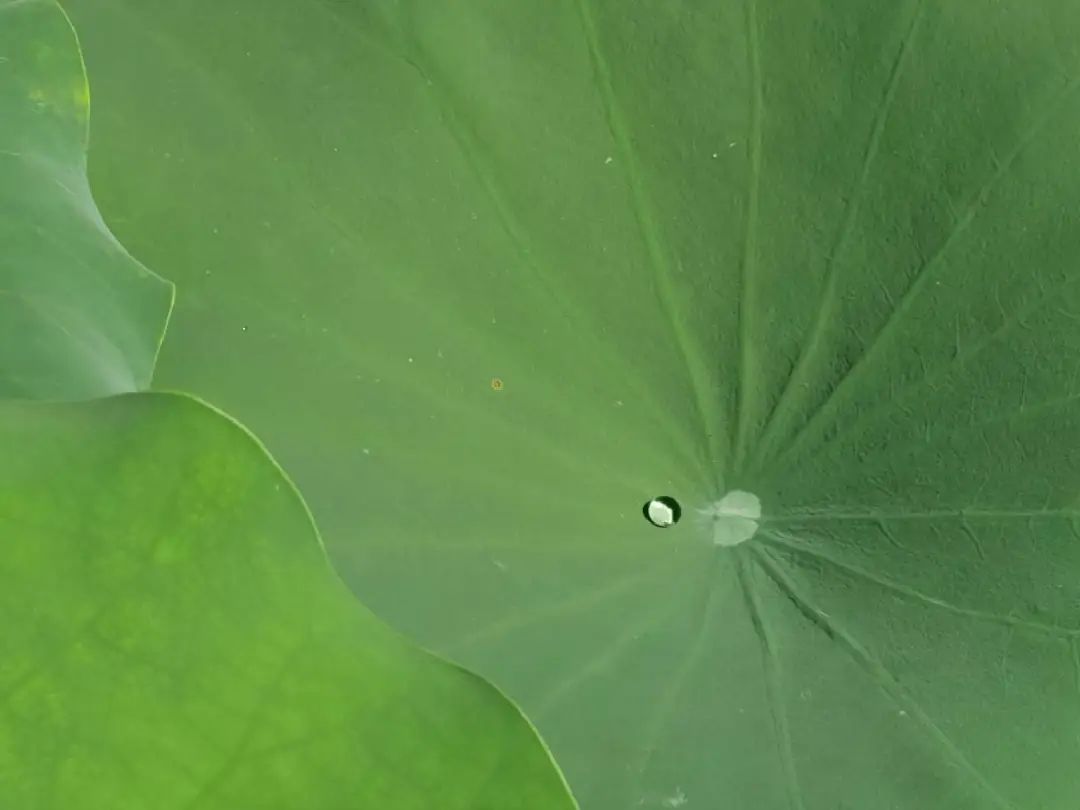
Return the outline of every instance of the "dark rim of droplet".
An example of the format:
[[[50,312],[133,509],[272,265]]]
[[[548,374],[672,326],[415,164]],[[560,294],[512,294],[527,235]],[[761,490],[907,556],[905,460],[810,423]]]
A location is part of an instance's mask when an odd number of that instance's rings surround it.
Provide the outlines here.
[[[643,506],[642,511],[643,514],[650,524],[658,528],[669,528],[677,523],[681,516],[681,508],[678,502],[672,497],[664,495],[649,499]],[[665,525],[655,523],[649,515],[649,506],[655,502],[659,502],[670,509],[672,514],[672,520],[671,524]]]

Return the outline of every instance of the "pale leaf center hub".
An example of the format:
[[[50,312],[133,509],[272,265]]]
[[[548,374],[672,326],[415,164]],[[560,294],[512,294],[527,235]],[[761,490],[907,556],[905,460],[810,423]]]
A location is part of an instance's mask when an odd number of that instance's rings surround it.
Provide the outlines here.
[[[698,510],[708,521],[714,543],[720,546],[733,546],[751,539],[758,530],[761,508],[760,499],[753,493],[741,490],[731,490],[719,500],[712,503],[703,509]]]

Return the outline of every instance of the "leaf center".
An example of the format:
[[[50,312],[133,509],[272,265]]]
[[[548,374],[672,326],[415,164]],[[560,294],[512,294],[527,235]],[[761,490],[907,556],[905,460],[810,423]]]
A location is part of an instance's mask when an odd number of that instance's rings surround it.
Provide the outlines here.
[[[760,499],[754,494],[743,490],[731,490],[719,500],[712,503],[703,509],[697,510],[708,520],[714,544],[721,546],[733,546],[746,541],[754,536],[758,528],[761,511]]]

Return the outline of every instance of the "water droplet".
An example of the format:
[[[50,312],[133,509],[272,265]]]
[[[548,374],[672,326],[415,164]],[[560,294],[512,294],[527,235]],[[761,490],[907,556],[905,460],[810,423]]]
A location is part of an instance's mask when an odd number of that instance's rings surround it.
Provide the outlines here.
[[[647,520],[655,526],[661,528],[670,527],[678,521],[681,515],[681,507],[675,499],[669,496],[659,496],[648,501],[644,506],[642,511]]]

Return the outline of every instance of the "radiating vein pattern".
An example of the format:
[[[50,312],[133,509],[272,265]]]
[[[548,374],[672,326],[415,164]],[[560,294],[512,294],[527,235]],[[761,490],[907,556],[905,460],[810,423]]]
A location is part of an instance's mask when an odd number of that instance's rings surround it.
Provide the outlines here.
[[[756,547],[752,552],[757,562],[784,595],[791,600],[803,617],[817,627],[849,653],[881,690],[919,722],[925,731],[941,749],[949,764],[971,779],[992,806],[1001,810],[1017,810],[1016,806],[1000,793],[988,779],[912,696],[878,658],[836,620],[809,601],[767,551]]]
[[[742,807],[764,810],[838,808],[1075,810],[1080,721],[1080,227],[1080,10],[1072,0],[865,0],[624,4],[609,0],[455,4],[318,0],[297,4],[98,0],[92,13],[73,3],[96,81],[95,192],[125,246],[185,289],[157,380],[227,406],[262,434],[309,498],[340,576],[375,611],[427,646],[492,680],[535,719],[586,810]],[[702,515],[731,491],[751,492],[761,503],[754,533],[729,548]],[[685,519],[659,531],[641,509],[661,493],[682,503]],[[28,291],[1,284],[0,301]]]
[[[824,330],[834,316],[838,282],[838,257],[850,236],[868,180],[896,94],[896,89],[908,60],[908,56],[926,5],[926,0],[918,0],[910,22],[902,38],[874,119],[872,129],[867,139],[855,187],[846,202],[842,223],[828,252],[824,280],[811,331],[800,348],[798,359],[783,386],[763,429],[757,453],[750,463],[756,463],[758,454],[765,453],[774,432],[780,429],[789,397],[804,384],[802,377],[811,368],[812,356],[822,347]]]
[[[815,433],[821,424],[831,417],[843,395],[859,382],[860,377],[876,371],[875,357],[887,349],[893,336],[902,334],[920,295],[926,293],[936,274],[944,270],[947,257],[954,244],[962,237],[986,208],[992,194],[1009,175],[1021,155],[1035,143],[1046,127],[1066,113],[1073,112],[1070,102],[1075,101],[1076,92],[1080,85],[1080,73],[1068,81],[1043,109],[1037,111],[1027,129],[1023,131],[1001,159],[990,153],[993,171],[985,182],[972,196],[949,230],[930,255],[923,259],[904,288],[899,299],[849,367],[830,389],[824,399],[811,411],[783,451],[777,464],[800,451],[803,443],[818,437]]]

